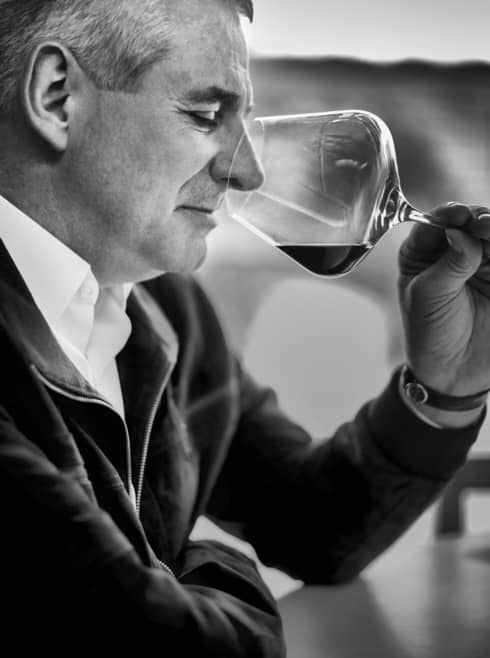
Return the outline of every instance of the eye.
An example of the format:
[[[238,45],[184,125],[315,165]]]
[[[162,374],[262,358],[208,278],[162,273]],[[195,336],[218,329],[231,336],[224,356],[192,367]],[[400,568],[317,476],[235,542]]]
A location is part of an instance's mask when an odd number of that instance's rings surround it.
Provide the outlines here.
[[[197,118],[206,122],[213,123],[216,121],[217,113],[219,113],[215,110],[212,110],[208,111],[200,111],[194,112]]]
[[[209,110],[187,111],[186,113],[198,126],[206,128],[209,130],[217,127],[219,123],[219,110]]]

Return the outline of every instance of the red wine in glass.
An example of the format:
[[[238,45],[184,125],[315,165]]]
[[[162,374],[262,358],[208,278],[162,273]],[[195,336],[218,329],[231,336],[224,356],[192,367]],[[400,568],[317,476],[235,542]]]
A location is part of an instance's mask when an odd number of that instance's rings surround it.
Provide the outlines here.
[[[311,272],[324,277],[337,277],[352,271],[392,227],[410,220],[443,229],[437,218],[418,211],[407,202],[401,190],[393,139],[387,125],[374,114],[359,109],[333,112],[257,118],[252,121],[236,150],[230,170],[227,203],[231,216],[254,233]],[[234,170],[239,158],[249,157],[252,151],[263,166],[265,181],[259,189],[249,193],[233,190]]]
[[[282,252],[294,260],[304,268],[317,275],[330,277],[346,274],[359,264],[369,252],[373,246],[366,244],[340,245],[298,244],[278,244],[277,248]]]

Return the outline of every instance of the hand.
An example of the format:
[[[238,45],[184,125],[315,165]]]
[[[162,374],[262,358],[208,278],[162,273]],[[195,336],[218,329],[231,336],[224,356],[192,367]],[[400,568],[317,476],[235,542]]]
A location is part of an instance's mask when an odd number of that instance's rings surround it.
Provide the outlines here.
[[[407,359],[412,370],[423,383],[443,393],[456,396],[472,395],[490,388],[490,211],[486,208],[456,204],[438,207],[433,213],[447,229],[443,230],[417,224],[401,247],[399,257],[400,276],[399,283],[399,296],[405,332]]]

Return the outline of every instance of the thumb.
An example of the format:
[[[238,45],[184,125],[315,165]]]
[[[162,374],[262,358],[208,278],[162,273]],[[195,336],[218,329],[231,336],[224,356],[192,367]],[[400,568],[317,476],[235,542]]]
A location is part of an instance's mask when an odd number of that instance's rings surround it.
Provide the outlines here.
[[[446,237],[448,244],[448,248],[441,257],[431,268],[431,274],[430,278],[433,284],[437,286],[440,291],[451,292],[456,292],[460,290],[466,281],[470,279],[476,272],[480,266],[482,255],[482,249],[480,241],[457,229],[446,229]]]

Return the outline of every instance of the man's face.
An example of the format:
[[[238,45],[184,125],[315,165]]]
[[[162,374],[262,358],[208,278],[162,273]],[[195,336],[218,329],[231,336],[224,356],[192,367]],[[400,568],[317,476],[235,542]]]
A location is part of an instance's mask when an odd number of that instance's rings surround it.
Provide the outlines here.
[[[165,271],[193,271],[202,261],[206,252],[205,238],[216,225],[212,213],[222,202],[232,158],[244,128],[243,122],[251,100],[246,48],[237,15],[223,0],[173,0],[168,3],[173,31],[171,39],[172,48],[168,58],[154,66],[145,76],[140,90],[135,94],[97,91],[90,115],[66,159],[67,165],[63,193],[76,197],[84,210],[82,231],[88,231],[88,253],[93,256],[91,264],[101,281],[141,280]],[[262,183],[262,172],[251,149],[241,148],[242,160],[234,166],[235,184],[245,189],[255,188]]]

